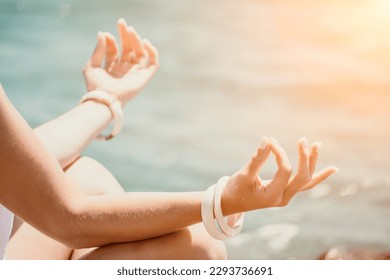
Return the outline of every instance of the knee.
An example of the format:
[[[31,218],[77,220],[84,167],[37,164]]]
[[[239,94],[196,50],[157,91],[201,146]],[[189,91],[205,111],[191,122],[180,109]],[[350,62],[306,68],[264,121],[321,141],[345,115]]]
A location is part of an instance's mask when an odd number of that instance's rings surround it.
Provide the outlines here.
[[[79,190],[88,195],[112,194],[113,193],[122,193],[123,189],[114,176],[101,164],[97,161],[91,158],[87,157],[81,157],[72,164],[65,171],[66,176],[71,178],[75,182],[78,184]]]

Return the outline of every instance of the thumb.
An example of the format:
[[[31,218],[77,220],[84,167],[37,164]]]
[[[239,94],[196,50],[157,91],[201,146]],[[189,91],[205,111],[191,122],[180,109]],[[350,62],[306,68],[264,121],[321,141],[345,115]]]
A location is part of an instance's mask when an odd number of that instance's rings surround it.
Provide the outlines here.
[[[260,142],[256,150],[253,154],[251,158],[248,162],[243,168],[249,175],[254,177],[258,175],[259,171],[266,161],[270,153],[270,142],[269,138],[264,136]]]

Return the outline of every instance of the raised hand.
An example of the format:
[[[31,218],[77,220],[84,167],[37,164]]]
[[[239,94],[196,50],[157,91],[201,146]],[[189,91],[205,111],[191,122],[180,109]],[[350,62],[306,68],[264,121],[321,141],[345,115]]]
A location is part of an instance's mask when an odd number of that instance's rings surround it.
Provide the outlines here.
[[[337,168],[332,166],[325,168],[318,172],[314,173],[316,168],[320,143],[316,142],[311,145],[310,150],[307,146],[307,140],[303,137],[298,143],[298,148],[299,156],[297,172],[293,175],[291,165],[285,152],[275,139],[270,139],[264,137],[249,162],[240,170],[231,176],[225,188],[222,199],[222,208],[225,214],[229,214],[271,207],[278,207],[287,205],[292,198],[299,192],[313,188],[338,170]],[[272,180],[263,180],[258,174],[261,168],[271,153],[275,156],[278,169]]]
[[[133,28],[128,26],[124,19],[120,19],[117,24],[120,36],[121,44],[121,52],[120,56],[117,43],[113,35],[107,32],[103,33],[99,31],[97,39],[97,44],[89,60],[85,66],[83,72],[88,91],[95,90],[102,90],[114,94],[121,102],[124,105],[139,92],[142,87],[151,79],[159,66],[157,49],[146,39],[142,40]]]

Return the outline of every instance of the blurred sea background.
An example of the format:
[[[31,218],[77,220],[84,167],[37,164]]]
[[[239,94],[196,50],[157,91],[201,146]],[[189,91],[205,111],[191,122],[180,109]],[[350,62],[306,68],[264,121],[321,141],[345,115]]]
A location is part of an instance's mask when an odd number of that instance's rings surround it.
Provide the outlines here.
[[[390,251],[390,2],[385,0],[300,0],[292,1],[220,0],[208,1],[170,0],[166,1],[148,0],[79,1],[73,0],[0,0],[0,81],[11,100],[33,128],[65,112],[77,104],[85,89],[81,70],[94,47],[98,30],[107,31],[117,35],[116,24],[118,18],[123,17],[144,37],[148,38],[159,49],[161,66],[155,77],[125,109],[126,120],[124,129],[120,136],[107,143],[94,142],[85,154],[100,160],[118,179],[127,191],[181,191],[204,190],[221,176],[232,174],[244,164],[263,135],[275,137],[286,150],[294,167],[297,159],[296,143],[300,137],[307,136],[309,142],[322,141],[319,168],[334,164],[341,170],[315,189],[298,195],[287,207],[248,212],[242,234],[226,241],[230,259],[315,259],[324,251],[335,246]],[[271,159],[260,174],[265,178],[273,177],[275,165]]]

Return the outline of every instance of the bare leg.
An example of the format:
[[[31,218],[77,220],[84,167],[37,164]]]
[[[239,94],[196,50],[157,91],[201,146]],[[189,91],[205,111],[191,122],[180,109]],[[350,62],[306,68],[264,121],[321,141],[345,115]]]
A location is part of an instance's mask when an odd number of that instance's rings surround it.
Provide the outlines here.
[[[75,258],[84,259],[104,259],[108,260],[123,259],[146,260],[158,260],[169,259],[174,260],[197,259],[226,259],[226,250],[223,242],[216,240],[209,236],[201,224],[197,224],[188,228],[161,237],[135,242],[114,244],[98,248],[89,252],[82,256],[76,255]]]
[[[14,223],[14,227],[12,235],[7,247],[6,258],[9,259],[68,259],[71,257],[73,250],[58,242],[46,236],[28,224],[16,218]],[[94,195],[105,194],[117,192],[123,192],[123,190],[112,174],[96,161],[89,158],[83,157],[74,162],[72,165],[65,170],[65,174],[74,180],[78,182],[78,186],[82,187],[81,191],[87,194]]]
[[[8,244],[6,256],[7,259],[222,259],[226,258],[226,251],[223,243],[213,239],[207,234],[202,225],[196,225],[161,237],[135,242],[108,245],[100,248],[93,248],[78,250],[73,250],[54,240],[44,235],[26,223],[23,223],[14,233]],[[104,168],[101,164],[90,158],[80,158],[65,171],[66,175],[78,182],[78,185],[82,187],[82,191],[87,194],[96,195],[118,192],[124,192],[120,185],[109,171]]]

